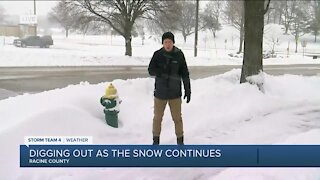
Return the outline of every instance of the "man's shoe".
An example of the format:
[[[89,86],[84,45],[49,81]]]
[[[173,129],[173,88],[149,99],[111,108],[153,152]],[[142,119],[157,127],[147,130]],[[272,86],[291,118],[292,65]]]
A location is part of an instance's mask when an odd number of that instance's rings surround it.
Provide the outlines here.
[[[153,145],[159,145],[160,141],[160,140],[159,136],[154,136],[153,139]]]
[[[177,144],[180,145],[184,145],[184,137],[182,136],[183,137],[178,137],[177,140]]]

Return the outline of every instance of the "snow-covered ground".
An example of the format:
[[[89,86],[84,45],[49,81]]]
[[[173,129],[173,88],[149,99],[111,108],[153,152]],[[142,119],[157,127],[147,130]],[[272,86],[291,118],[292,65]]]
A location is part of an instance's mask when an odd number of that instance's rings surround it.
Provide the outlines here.
[[[4,46],[0,41],[0,67],[25,66],[83,66],[118,65],[148,65],[154,51],[161,47],[160,37],[151,36],[147,35],[143,46],[140,37],[133,38],[132,47],[133,45],[133,57],[124,57],[125,50],[123,37],[117,36],[104,35],[98,36],[92,36],[72,35],[67,39],[60,35],[53,35],[54,44],[50,49],[32,48],[17,48],[12,45],[13,37],[6,38]],[[226,65],[242,65],[242,57],[237,58],[228,56],[230,53],[235,54],[239,45],[239,33],[235,28],[225,25],[223,29],[217,33],[217,37],[215,40],[209,32],[200,32],[199,37],[198,58],[193,58],[193,45],[194,39],[193,35],[189,36],[186,43],[183,42],[183,38],[179,33],[175,33],[177,47],[181,48],[185,54],[189,66],[203,66]],[[272,41],[278,39],[278,43],[275,44],[275,50],[278,54],[276,58],[267,59],[263,60],[265,65],[294,64],[320,64],[320,58],[314,59],[310,56],[302,56],[302,48],[299,41],[299,51],[296,55],[294,52],[295,46],[294,40],[292,35],[284,35],[279,25],[270,24],[265,27],[264,44],[264,50],[271,51],[273,45]],[[313,37],[310,35],[306,35],[301,39],[307,41],[306,54],[320,54],[320,43],[312,43]],[[289,54],[286,52],[289,44]]]
[[[0,178],[6,180],[84,180],[93,179],[97,180],[108,179],[120,180],[124,179],[139,180],[167,180],[194,179],[205,180],[209,179],[274,180],[318,180],[320,176],[320,168],[211,168],[72,168],[19,168],[19,145],[24,143],[24,136],[93,136],[93,142],[99,144],[150,144],[152,140],[153,92],[154,79],[150,78],[142,79],[116,80],[112,83],[118,90],[119,95],[122,100],[119,117],[121,127],[117,129],[107,126],[104,120],[103,107],[99,104],[99,100],[109,83],[91,84],[84,82],[77,85],[70,85],[66,88],[53,90],[36,94],[25,94],[0,101],[1,124],[0,129],[0,144],[5,145],[1,148],[0,157]],[[183,102],[183,116],[185,127],[185,144],[320,144],[320,77],[306,77],[293,75],[273,76],[264,74],[264,94],[255,85],[245,84],[239,84],[240,69],[236,69],[221,75],[192,81],[192,96],[190,105]],[[174,126],[167,108],[165,113],[161,138],[161,144],[175,144]]]
[[[320,180],[320,168],[174,168],[34,168],[19,168],[19,145],[24,143],[24,136],[92,136],[95,144],[150,144],[152,140],[151,130],[153,111],[153,97],[154,79],[150,78],[143,79],[117,80],[113,82],[116,87],[122,100],[119,117],[120,121],[120,128],[116,129],[107,126],[104,120],[103,107],[99,104],[99,100],[109,83],[91,84],[84,82],[64,88],[33,94],[25,94],[0,100],[0,142],[3,146],[0,153],[0,180],[66,180],[111,179],[120,180],[124,179],[181,180],[195,179],[202,180],[213,179],[268,180],[272,179],[279,180]],[[320,144],[320,76],[306,77],[293,75],[273,76],[264,74],[264,87],[265,93],[260,92],[256,86],[248,84],[239,84],[240,69],[236,69],[221,75],[192,81],[192,99],[190,104],[183,103],[183,116],[185,128],[185,144]],[[124,41],[122,37],[116,36],[86,36],[72,35],[67,39],[59,35],[53,35],[54,45],[50,49],[32,48],[17,48],[12,45],[13,37],[4,39],[0,37],[0,67],[29,66],[75,66],[128,65],[148,65],[153,52],[161,47],[160,37],[147,36],[143,46],[139,37],[133,39],[133,57],[124,57]],[[193,57],[193,36],[188,37],[187,42],[183,44],[181,35],[176,33],[176,45],[184,51],[189,66],[242,65],[242,57],[231,57],[227,55],[236,53],[239,42],[238,32],[230,26],[226,26],[217,33],[217,38],[213,39],[211,33],[199,33],[199,50],[197,59]],[[299,53],[294,54],[294,43],[292,35],[284,35],[279,25],[270,24],[265,27],[264,49],[268,51],[272,49],[274,39],[279,39],[275,47],[278,57],[264,60],[264,65],[283,64],[319,64],[320,60],[302,56],[301,42],[299,42]],[[168,107],[165,113],[161,138],[161,144],[175,144],[174,128]],[[301,38],[308,42],[306,50],[307,54],[319,54],[320,43],[313,43],[311,34]],[[6,95],[12,92],[0,88],[0,92]],[[289,45],[289,54],[286,53]]]

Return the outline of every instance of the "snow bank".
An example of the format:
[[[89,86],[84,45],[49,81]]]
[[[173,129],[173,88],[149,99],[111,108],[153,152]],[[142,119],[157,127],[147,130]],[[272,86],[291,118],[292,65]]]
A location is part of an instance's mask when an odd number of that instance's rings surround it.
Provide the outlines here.
[[[104,120],[103,107],[99,104],[99,100],[108,84],[107,82],[93,85],[86,82],[60,89],[53,90],[36,94],[25,94],[0,101],[1,124],[0,129],[0,143],[6,145],[1,149],[0,158],[0,169],[1,179],[20,180],[24,179],[41,180],[63,180],[112,179],[159,179],[248,179],[299,179],[313,180],[320,177],[320,169],[313,169],[261,168],[257,169],[243,168],[238,169],[208,168],[195,169],[191,168],[176,169],[172,168],[78,168],[19,168],[19,145],[23,143],[25,136],[93,136],[93,142],[99,144],[150,144],[152,140],[153,92],[154,79],[150,78],[122,80],[116,80],[112,83],[117,89],[122,102],[119,115],[120,125],[119,129],[112,128],[106,125]],[[277,76],[264,75],[264,87],[265,93],[260,92],[256,86],[248,84],[239,84],[240,70],[236,69],[221,75],[192,81],[192,96],[190,105],[183,102],[183,116],[185,128],[185,144],[292,144],[319,143],[320,119],[320,77],[307,77],[291,75]],[[161,144],[176,144],[174,128],[168,107],[165,113],[161,138]]]

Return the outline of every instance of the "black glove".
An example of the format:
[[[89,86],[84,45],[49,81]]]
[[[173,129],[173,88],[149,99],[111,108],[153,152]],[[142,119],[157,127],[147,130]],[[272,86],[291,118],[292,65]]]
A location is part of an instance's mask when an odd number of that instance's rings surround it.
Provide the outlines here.
[[[191,93],[189,92],[190,93],[185,93],[184,98],[185,100],[187,97],[187,103],[189,103],[191,99]]]

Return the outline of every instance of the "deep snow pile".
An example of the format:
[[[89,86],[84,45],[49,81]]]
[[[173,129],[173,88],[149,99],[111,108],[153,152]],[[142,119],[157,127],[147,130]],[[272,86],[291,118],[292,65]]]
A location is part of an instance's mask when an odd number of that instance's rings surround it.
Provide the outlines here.
[[[24,136],[93,136],[93,142],[99,144],[150,144],[152,140],[151,130],[153,111],[153,85],[154,79],[150,78],[145,79],[117,80],[113,82],[122,100],[119,117],[121,127],[117,129],[107,126],[104,120],[103,108],[98,102],[108,84],[104,83],[92,85],[85,82],[63,88],[31,95],[26,94],[0,101],[1,124],[0,129],[0,142],[2,146],[0,154],[0,169],[1,179],[16,180],[28,179],[37,180],[65,180],[112,179],[116,180],[125,179],[170,179],[174,180],[185,179],[252,179],[257,180],[282,179],[302,179],[313,180],[320,177],[320,168],[296,168],[292,169],[286,168],[261,168],[257,169],[247,168],[210,168],[182,168],[178,169],[170,168],[56,168],[19,168],[19,145],[23,144]],[[265,83],[265,94],[261,93],[256,86],[248,84],[239,84],[240,69],[236,69],[218,76],[192,81],[192,96],[190,104],[183,103],[183,114],[185,129],[185,144],[320,144],[320,77],[307,77],[290,75],[276,76],[264,75]],[[168,107],[164,117],[161,144],[175,144],[175,139],[173,123],[171,119]]]

